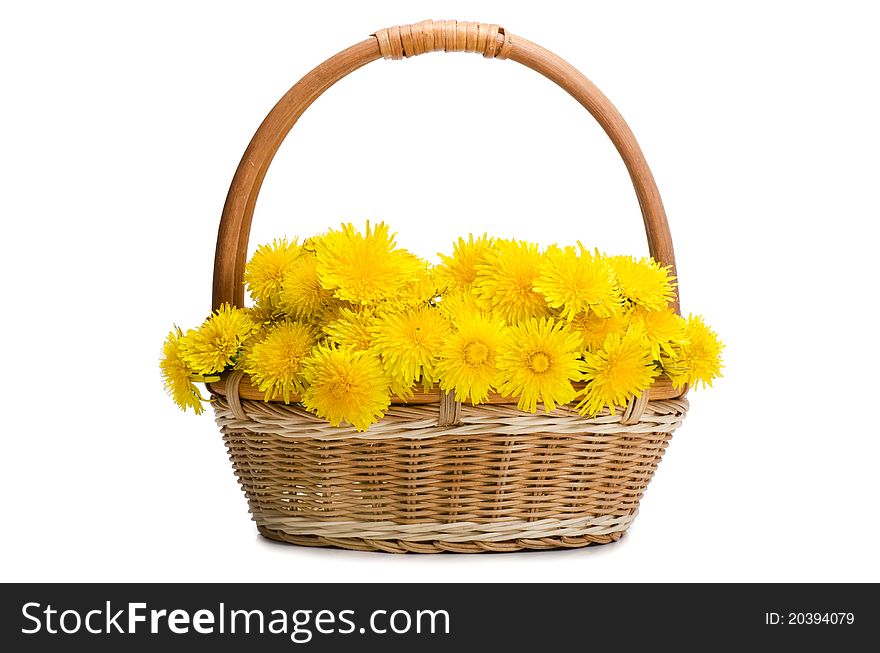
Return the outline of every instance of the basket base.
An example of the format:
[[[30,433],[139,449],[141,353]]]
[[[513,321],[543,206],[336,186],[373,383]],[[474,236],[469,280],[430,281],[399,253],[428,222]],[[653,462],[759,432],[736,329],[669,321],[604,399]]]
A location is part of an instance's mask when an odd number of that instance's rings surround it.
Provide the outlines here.
[[[569,548],[578,548],[599,544],[606,544],[618,541],[625,532],[620,531],[604,535],[588,535],[572,537],[551,537],[536,539],[521,539],[502,541],[439,542],[351,538],[334,538],[311,535],[294,535],[258,524],[258,530],[261,535],[274,541],[303,546],[330,547],[361,551],[379,551],[389,553],[443,553],[515,552],[525,550],[543,550]]]

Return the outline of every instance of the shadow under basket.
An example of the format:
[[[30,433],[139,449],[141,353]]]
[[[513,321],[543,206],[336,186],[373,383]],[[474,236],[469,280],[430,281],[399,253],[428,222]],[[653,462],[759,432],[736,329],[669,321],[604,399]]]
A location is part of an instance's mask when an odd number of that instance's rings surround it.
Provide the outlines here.
[[[428,392],[391,407],[384,419],[363,433],[330,426],[295,403],[266,402],[239,371],[209,385],[218,422],[259,532],[270,539],[299,544],[394,552],[470,552],[573,547],[617,541],[628,528],[672,434],[688,410],[684,394],[662,377],[624,410],[587,419],[566,405],[549,414],[522,412],[504,396],[476,407],[459,404],[448,394]],[[493,24],[452,21],[427,21],[381,30],[327,60],[294,85],[272,109],[252,139],[233,178],[220,223],[214,267],[213,306],[244,306],[243,278],[251,223],[261,184],[277,150],[300,116],[329,87],[364,65],[381,58],[397,60],[437,51],[476,52],[491,60],[511,60],[535,70],[565,90],[592,115],[609,136],[628,170],[644,220],[650,255],[675,274],[675,257],[665,212],[654,178],[629,127],[609,100],[581,73],[556,55]],[[396,146],[418,158],[436,146],[439,127],[431,125],[428,137],[404,135]],[[461,156],[480,156],[490,163],[499,161],[499,145],[460,143]],[[504,164],[523,165],[515,149],[503,148]],[[486,98],[486,111],[497,110],[497,98]]]
[[[637,514],[639,502],[656,469],[673,431],[679,426],[689,406],[684,398],[654,399],[631,402],[626,411],[586,418],[566,406],[549,413],[525,414],[512,404],[456,405],[444,394],[438,403],[392,406],[385,418],[361,434],[349,428],[335,428],[296,405],[241,398],[235,390],[240,380],[232,378],[215,397],[214,411],[235,470],[260,533],[271,539],[296,544],[394,552],[469,552],[576,547],[615,541],[623,535]],[[444,403],[453,407],[444,420]]]

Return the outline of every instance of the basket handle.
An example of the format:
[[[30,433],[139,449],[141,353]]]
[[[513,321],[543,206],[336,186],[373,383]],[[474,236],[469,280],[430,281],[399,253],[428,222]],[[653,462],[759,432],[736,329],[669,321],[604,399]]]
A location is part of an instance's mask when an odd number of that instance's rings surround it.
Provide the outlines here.
[[[478,52],[489,58],[510,59],[531,68],[556,83],[589,111],[608,135],[624,162],[629,173],[640,205],[651,255],[661,264],[670,266],[675,275],[675,257],[665,211],[654,179],[635,137],[615,107],[583,74],[558,56],[525,39],[510,35],[504,28],[483,22],[429,21],[379,30],[367,39],[335,55],[309,72],[283,96],[266,117],[251,140],[236,171],[223,209],[216,247],[213,286],[213,305],[215,309],[226,302],[242,307],[244,296],[243,279],[250,229],[257,197],[268,168],[282,142],[301,115],[328,88],[351,72],[379,58],[397,59],[435,51],[455,51]],[[675,308],[678,312],[678,293],[676,288]]]

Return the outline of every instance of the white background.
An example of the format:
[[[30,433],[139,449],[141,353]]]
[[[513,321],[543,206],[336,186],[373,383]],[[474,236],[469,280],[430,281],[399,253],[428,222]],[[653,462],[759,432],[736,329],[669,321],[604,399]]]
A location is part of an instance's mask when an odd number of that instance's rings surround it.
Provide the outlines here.
[[[6,3],[0,21],[0,152],[3,300],[0,580],[205,581],[536,581],[879,581],[877,516],[880,431],[874,410],[878,386],[878,172],[877,18],[869,3],[739,2],[727,8],[698,2],[620,3],[402,2],[357,3]],[[228,183],[253,131],[281,94],[313,66],[379,28],[430,17],[495,22],[560,54],[588,75],[618,106],[642,145],[665,199],[677,252],[684,310],[703,313],[727,343],[725,376],[713,390],[691,394],[692,412],[675,436],[628,536],[615,545],[570,551],[493,555],[394,556],[277,545],[257,537],[212,418],[180,414],[163,392],[157,366],[161,344],[172,323],[195,326],[208,312],[216,228]],[[334,86],[301,120],[275,159],[257,207],[251,245],[279,235],[310,234],[342,220],[385,219],[399,232],[399,243],[427,256],[447,247],[453,234],[488,231],[547,242],[580,240],[611,252],[646,253],[638,208],[624,168],[603,132],[566,93],[521,65],[460,54],[432,54],[409,61],[378,61]]]

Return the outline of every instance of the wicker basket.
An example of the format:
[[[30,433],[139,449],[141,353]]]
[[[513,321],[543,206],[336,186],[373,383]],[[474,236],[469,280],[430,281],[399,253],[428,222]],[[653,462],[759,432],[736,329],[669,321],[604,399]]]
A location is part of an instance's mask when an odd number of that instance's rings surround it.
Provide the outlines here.
[[[362,434],[347,428],[333,428],[295,403],[265,402],[243,373],[234,372],[210,386],[218,422],[259,532],[269,538],[302,545],[329,545],[354,549],[399,552],[468,552],[575,547],[615,541],[627,530],[671,436],[688,410],[683,394],[662,378],[621,412],[582,417],[568,405],[550,413],[524,414],[506,397],[492,396],[488,404],[469,407],[436,390],[392,406],[384,419]],[[290,89],[265,119],[246,150],[230,188],[220,225],[215,262],[213,304],[243,305],[243,273],[254,206],[264,175],[283,139],[308,106],[336,81],[377,58],[399,59],[433,51],[464,51],[523,63],[558,84],[586,108],[604,128],[626,164],[639,200],[653,258],[674,268],[673,249],[663,206],[651,173],[628,126],[601,92],[572,66],[546,50],[493,24],[447,21],[426,22],[381,30],[321,64]]]

